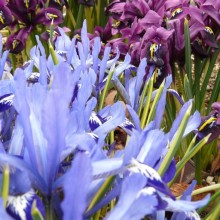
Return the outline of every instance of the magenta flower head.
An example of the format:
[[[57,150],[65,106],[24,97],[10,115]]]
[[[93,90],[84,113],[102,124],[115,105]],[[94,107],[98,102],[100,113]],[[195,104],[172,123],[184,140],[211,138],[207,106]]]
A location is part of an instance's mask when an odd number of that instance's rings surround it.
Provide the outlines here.
[[[220,134],[220,102],[214,102],[211,107],[212,107],[212,110],[208,116],[206,116],[202,117],[202,122],[199,128],[198,129],[198,140],[200,140],[209,134],[211,134],[211,136],[209,138],[208,142],[210,142],[217,138]]]
[[[147,61],[149,65],[148,69],[146,74],[148,75],[148,73],[150,66],[154,66],[155,70],[155,87],[158,87],[165,78],[167,76],[172,73],[170,64],[170,60],[169,41],[173,33],[173,30],[166,30],[165,28],[161,27],[155,27],[155,26],[148,28],[143,38],[141,44],[140,59],[147,57]]]

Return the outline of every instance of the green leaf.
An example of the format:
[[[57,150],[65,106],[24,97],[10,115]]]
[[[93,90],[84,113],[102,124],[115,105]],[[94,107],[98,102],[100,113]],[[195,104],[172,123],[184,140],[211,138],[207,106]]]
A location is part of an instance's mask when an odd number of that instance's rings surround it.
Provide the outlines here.
[[[149,111],[151,99],[153,90],[153,84],[154,78],[153,75],[147,83],[149,83],[149,86],[145,89],[147,89],[147,93],[146,104],[144,108],[143,115],[142,113],[140,124],[141,124],[141,128],[144,128],[146,124],[147,116]]]
[[[185,75],[184,80],[184,87],[186,98],[186,100],[189,100],[193,98],[192,89],[191,91],[192,86],[191,88],[190,83],[187,75]]]
[[[202,103],[201,104],[203,103],[204,102],[207,89],[207,85],[209,84],[211,76],[212,73],[217,59],[219,54],[220,49],[217,49],[214,53],[212,57],[210,58],[210,62],[208,66],[206,74],[205,73],[204,79],[202,83],[200,95],[200,99]],[[201,107],[201,106],[200,104],[200,109]],[[219,45],[220,47],[220,44]]]
[[[213,102],[214,102],[218,99],[220,88],[220,68],[215,79],[215,81],[211,95],[209,100],[207,109],[206,113],[208,114],[211,110],[211,106]]]
[[[151,122],[149,121],[152,121],[155,114],[156,108],[156,106],[161,96],[162,92],[164,88],[164,85],[165,81],[163,81],[160,86],[158,90],[157,89],[157,93],[151,106],[149,114],[147,120],[147,124]]]
[[[9,166],[7,165],[6,164],[3,171],[3,175],[2,190],[1,190],[3,201],[4,199],[4,207],[6,207],[8,196],[9,192],[10,174]]]
[[[176,166],[176,170],[175,175],[173,179],[169,184],[169,185],[173,185],[172,184],[179,174],[182,169],[189,160],[196,155],[196,154],[207,142],[211,134],[209,135],[204,138],[194,146],[193,147],[193,143],[195,143],[196,137],[197,136],[195,136],[190,145],[188,150],[186,152],[183,158],[178,162]]]
[[[106,84],[102,93],[101,94],[101,99],[99,105],[99,110],[100,110],[102,109],[104,105],[104,101],[109,87],[112,77],[114,73],[114,68],[116,67],[112,66],[110,70],[110,72],[108,76]]]
[[[192,89],[192,70],[191,53],[191,48],[190,35],[188,23],[188,19],[186,17],[184,20],[184,34],[185,50],[185,63],[186,71],[189,81],[190,86]]]
[[[158,173],[162,176],[164,175],[171,162],[177,151],[180,146],[182,138],[183,135],[187,124],[190,116],[191,114],[192,107],[192,103],[191,103],[186,111],[185,115],[183,117],[181,122],[173,139],[169,145],[169,149],[164,159],[159,168]]]
[[[44,220],[44,219],[38,208],[36,206],[36,200],[34,200],[32,205],[31,212],[32,218],[35,220]]]
[[[96,194],[92,200],[87,210],[88,211],[92,209],[103,197],[109,189],[113,182],[115,178],[115,176],[111,176],[107,178]]]

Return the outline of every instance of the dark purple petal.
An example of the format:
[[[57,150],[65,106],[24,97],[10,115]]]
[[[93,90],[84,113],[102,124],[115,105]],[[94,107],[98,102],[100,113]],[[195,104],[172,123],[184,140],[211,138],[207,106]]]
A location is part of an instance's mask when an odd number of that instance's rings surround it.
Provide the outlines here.
[[[10,9],[13,9],[17,11],[17,13],[21,14],[24,13],[35,12],[38,2],[38,0],[10,0],[8,4],[8,7],[9,5]]]
[[[14,23],[17,24],[19,20],[20,21],[25,24],[30,24],[31,21],[30,20],[29,14],[27,9],[25,5],[25,1],[21,0],[18,1],[14,0],[10,0],[7,5],[9,9],[10,9],[12,14],[15,18],[15,19]],[[33,11],[35,11],[34,9]]]
[[[11,12],[9,8],[5,6],[1,6],[3,7],[0,6],[0,30],[1,29],[11,24],[12,20],[12,16]]]
[[[94,6],[95,5],[95,1],[93,0],[78,0],[79,4],[81,4],[87,6]]]
[[[124,10],[124,8],[126,4],[125,2],[121,2],[120,0],[115,0],[117,1],[114,1],[111,3],[106,7],[106,11],[107,15],[111,15],[114,19],[119,20],[120,17]]]
[[[6,94],[0,97],[0,112],[2,112],[8,110],[13,104],[14,94],[10,93],[11,94]]]
[[[32,29],[32,27],[26,27],[19,30],[15,33],[9,36],[6,42],[6,47],[11,53],[15,53],[16,54],[22,51],[25,47],[27,39]]]
[[[208,116],[202,117],[202,122],[199,127],[197,132],[196,132],[198,135],[197,139],[200,140],[206,136],[206,135],[211,134],[211,135],[209,138],[208,143],[212,141],[218,137],[220,133],[220,106],[219,102],[216,102],[212,104],[212,110]]]
[[[150,27],[152,25],[158,26],[158,27],[162,24],[163,18],[158,15],[155,11],[151,10],[150,10],[145,14],[144,18],[140,19],[139,22],[143,27]]]
[[[34,20],[34,24],[43,24],[47,26],[50,26],[52,23],[52,21],[54,25],[58,25],[63,22],[63,16],[61,11],[57,9],[53,8],[45,8],[47,9],[43,9],[38,12]]]
[[[55,8],[59,10],[62,10],[63,5],[64,5],[66,0],[49,0],[49,7]]]
[[[213,3],[209,4],[211,3],[207,4],[205,6],[205,4],[200,7],[200,9],[210,16],[211,18],[215,20],[218,25],[220,25],[220,15],[218,9],[217,11],[215,7],[214,9]]]

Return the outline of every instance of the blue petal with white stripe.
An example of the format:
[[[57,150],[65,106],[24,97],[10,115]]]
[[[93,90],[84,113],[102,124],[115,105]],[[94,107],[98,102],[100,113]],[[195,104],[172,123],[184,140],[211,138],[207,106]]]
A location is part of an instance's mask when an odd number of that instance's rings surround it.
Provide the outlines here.
[[[156,170],[155,170],[151,167],[145,164],[143,164],[134,159],[132,159],[131,163],[127,169],[134,173],[140,173],[144,175],[147,179],[147,186],[153,187],[157,190],[166,195],[167,195],[173,199],[174,199],[174,197],[171,192],[169,188],[167,186],[162,180],[160,176],[157,172]]]
[[[99,115],[97,114],[93,111],[90,116],[89,121],[89,126],[92,131],[93,131],[105,122],[103,118]]]
[[[13,104],[14,94],[10,93],[8,94],[6,94],[0,97],[0,112],[2,112],[8,110]]]
[[[42,215],[44,217],[45,217],[45,213],[44,210],[43,205],[40,199],[36,194],[32,188],[31,190],[22,195],[14,196],[9,195],[8,198],[6,206],[6,210],[10,216],[11,216],[16,220],[27,220],[32,219],[31,210],[34,201],[36,202],[36,206]]]

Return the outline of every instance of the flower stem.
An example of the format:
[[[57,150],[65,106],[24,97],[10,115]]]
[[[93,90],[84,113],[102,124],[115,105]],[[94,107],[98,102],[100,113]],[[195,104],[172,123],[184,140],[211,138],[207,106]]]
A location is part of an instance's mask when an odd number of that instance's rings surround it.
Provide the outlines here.
[[[4,207],[6,207],[8,197],[9,191],[9,180],[10,182],[9,178],[10,179],[9,175],[10,175],[9,167],[7,164],[4,168],[3,175],[2,191],[2,197],[4,201]]]
[[[202,193],[206,193],[212,191],[219,190],[220,188],[220,183],[213,185],[204,187],[197,189],[192,192],[192,196],[194,196]]]
[[[107,190],[108,190],[115,178],[115,176],[112,176],[108,177],[99,190],[94,197],[89,206],[87,210],[87,212],[93,208],[100,200],[105,194]]]
[[[107,92],[107,91],[109,87],[110,82],[114,73],[114,67],[110,72],[108,76],[106,84],[104,90],[101,94],[101,98],[99,108],[100,111],[103,107],[104,103],[104,102]]]

